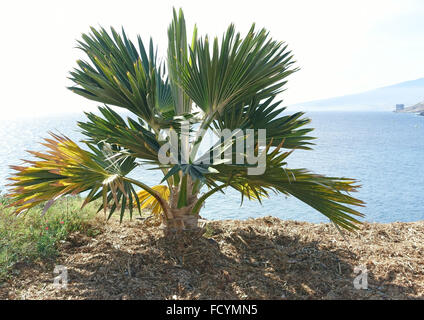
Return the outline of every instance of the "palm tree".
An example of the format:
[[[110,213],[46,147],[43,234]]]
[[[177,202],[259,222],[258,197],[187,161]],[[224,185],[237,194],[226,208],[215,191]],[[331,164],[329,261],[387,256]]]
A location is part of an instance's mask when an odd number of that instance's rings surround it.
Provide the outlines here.
[[[336,226],[351,230],[358,228],[359,222],[354,216],[363,216],[352,206],[362,206],[363,202],[347,194],[359,187],[353,179],[330,177],[314,174],[305,169],[288,169],[286,159],[295,149],[310,149],[313,137],[307,136],[313,129],[303,127],[311,121],[300,112],[283,116],[285,110],[275,98],[282,92],[288,76],[295,72],[293,56],[284,43],[274,41],[264,29],[256,30],[254,24],[244,38],[230,25],[220,41],[215,37],[211,43],[208,37],[198,37],[195,26],[190,45],[187,40],[186,26],[183,12],[174,10],[172,22],[168,30],[168,49],[166,62],[159,62],[151,39],[147,49],[139,36],[136,43],[128,39],[123,29],[120,34],[111,27],[111,34],[104,29],[91,28],[91,33],[83,35],[78,47],[87,55],[89,61],[77,61],[78,66],[69,75],[75,85],[69,89],[81,96],[102,103],[99,114],[86,113],[87,121],[77,123],[87,138],[83,142],[85,149],[63,135],[53,134],[43,144],[48,150],[44,153],[30,151],[37,161],[26,161],[27,166],[11,166],[17,171],[11,179],[11,195],[18,214],[48,200],[48,205],[61,196],[86,192],[84,204],[102,198],[101,210],[109,210],[109,217],[116,211],[120,212],[121,221],[127,209],[132,217],[133,210],[149,209],[162,218],[168,234],[178,231],[196,229],[200,210],[207,199],[216,192],[231,188],[251,200],[260,201],[272,192],[295,196],[328,217]],[[128,176],[132,170],[145,164],[162,172],[164,185],[150,186]],[[249,174],[253,165],[247,161],[234,163],[234,159],[248,160],[246,151],[235,148],[239,141],[246,142],[252,137],[254,154],[265,162],[266,170],[261,174]],[[200,147],[207,132],[217,133],[225,129],[236,130],[239,135],[221,138],[202,154]],[[159,159],[164,146],[169,145],[173,131],[185,143],[162,154],[175,160],[167,163]],[[116,106],[131,112],[131,117],[125,119],[109,106]],[[258,129],[266,129],[265,145],[260,145]],[[216,151],[220,161],[210,161],[212,151]]]

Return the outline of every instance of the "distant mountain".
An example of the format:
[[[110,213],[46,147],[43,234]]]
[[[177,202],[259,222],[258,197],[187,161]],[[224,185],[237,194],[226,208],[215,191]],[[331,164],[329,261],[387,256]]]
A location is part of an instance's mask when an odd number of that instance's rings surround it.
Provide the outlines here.
[[[421,102],[410,107],[405,108],[404,110],[398,112],[404,112],[417,113],[424,112],[424,101]]]
[[[424,78],[408,81],[360,93],[307,102],[295,104],[294,107],[300,107],[311,110],[342,110],[381,111],[390,111],[394,110],[396,104],[403,104],[407,107],[417,104],[420,101],[424,101]]]

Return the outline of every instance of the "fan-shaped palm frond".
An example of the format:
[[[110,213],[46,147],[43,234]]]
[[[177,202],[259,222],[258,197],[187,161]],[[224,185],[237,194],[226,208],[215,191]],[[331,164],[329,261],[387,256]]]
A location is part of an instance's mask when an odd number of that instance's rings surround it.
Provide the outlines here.
[[[142,191],[137,192],[137,194],[141,210],[142,209],[149,209],[156,217],[160,217],[161,219],[161,215],[163,212],[163,210],[156,198],[155,198],[149,193],[144,190],[140,190]],[[168,187],[164,185],[156,185],[158,186],[153,186],[152,189],[156,191],[164,200],[169,201],[170,193],[170,191]],[[136,202],[134,202],[134,205],[136,205]]]
[[[248,33],[243,39],[239,33],[236,34],[234,26],[230,25],[222,39],[220,46],[217,37],[213,41],[212,49],[210,47],[208,37],[196,40],[196,46],[190,48],[190,61],[184,60],[178,64],[178,70],[180,74],[180,79],[179,83],[190,98],[206,113],[221,112],[224,107],[242,102],[246,102],[253,98],[260,100],[266,99],[279,93],[285,83],[284,79],[298,69],[293,68],[293,56],[284,43],[272,40],[266,30],[255,31],[254,24]]]
[[[64,136],[51,134],[52,139],[46,139],[44,144],[49,150],[45,153],[30,151],[28,152],[40,160],[25,161],[31,166],[11,166],[17,173],[10,178],[12,189],[10,196],[14,201],[11,205],[17,207],[16,212],[20,213],[48,200],[57,198],[64,195],[81,193],[87,191],[89,192],[84,204],[99,198],[104,200],[99,210],[111,207],[111,215],[117,207],[121,207],[121,219],[123,215],[123,209],[128,205],[132,213],[133,205],[133,199],[138,198],[135,189],[125,176],[135,168],[134,158],[128,157],[118,160],[113,157],[117,156],[108,145],[89,145],[92,152],[81,149],[75,142]],[[150,188],[145,188],[151,192]]]
[[[158,152],[161,146],[155,134],[141,121],[138,122],[128,117],[128,123],[117,113],[108,107],[100,107],[99,109],[103,117],[90,113],[85,113],[89,121],[85,122],[78,122],[79,127],[83,130],[82,133],[89,138],[88,142],[93,143],[100,143],[105,141],[111,144],[127,150],[132,156],[148,161],[158,163]]]
[[[72,91],[89,99],[96,101],[121,107],[131,111],[151,125],[155,126],[155,117],[159,117],[163,114],[169,117],[169,112],[173,112],[173,103],[170,85],[167,79],[163,80],[161,76],[164,72],[158,66],[152,40],[149,45],[149,52],[147,53],[140,37],[138,37],[138,51],[133,43],[127,37],[123,29],[121,35],[111,28],[112,37],[103,27],[99,30],[91,28],[92,34],[82,34],[83,41],[79,41],[79,48],[83,50],[89,58],[91,63],[83,61],[78,61],[79,68],[70,73],[70,79],[78,86],[70,87]]]
[[[240,192],[243,197],[247,195],[249,199],[260,200],[271,191],[293,196],[306,203],[326,216],[337,225],[349,230],[357,229],[360,221],[352,216],[362,217],[364,215],[351,207],[354,206],[363,206],[364,202],[349,195],[346,193],[356,192],[359,187],[354,179],[332,177],[328,177],[312,173],[305,169],[290,169],[286,168],[287,164],[285,160],[292,152],[279,152],[282,144],[271,151],[269,144],[266,150],[262,150],[266,155],[266,170],[264,174],[260,175],[249,175],[247,169],[250,166],[244,165],[225,165],[221,164],[213,167],[217,173],[212,173],[206,176],[207,180],[214,183],[218,181],[222,182],[222,186],[228,186]],[[229,181],[227,180],[230,175],[232,177]],[[253,193],[255,197],[248,196]]]
[[[256,130],[261,129],[266,129],[266,143],[272,142],[272,146],[278,146],[284,140],[283,148],[292,149],[310,149],[311,141],[316,138],[307,135],[314,129],[308,128],[303,128],[305,125],[310,123],[310,119],[302,118],[304,112],[297,112],[291,115],[282,115],[286,109],[285,107],[280,107],[281,101],[273,102],[275,95],[261,102],[254,98],[249,104],[240,103],[235,106],[228,106],[223,113],[217,115],[213,124],[215,128],[222,130],[227,129],[234,130],[239,129],[241,130],[252,129]]]

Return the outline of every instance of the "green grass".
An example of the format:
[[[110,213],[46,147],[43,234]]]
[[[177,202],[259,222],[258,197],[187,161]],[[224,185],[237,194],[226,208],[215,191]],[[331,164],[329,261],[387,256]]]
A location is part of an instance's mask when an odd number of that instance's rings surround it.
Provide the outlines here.
[[[0,195],[0,283],[6,279],[10,275],[14,265],[18,262],[27,261],[33,261],[39,259],[54,259],[57,255],[57,245],[60,240],[65,240],[70,233],[77,231],[92,236],[99,232],[91,222],[95,217],[98,206],[97,204],[90,204],[81,210],[82,199],[78,197],[69,197],[58,200],[42,217],[43,207],[40,205],[25,213],[18,217],[13,213],[13,208],[7,208],[9,201],[7,198]]]

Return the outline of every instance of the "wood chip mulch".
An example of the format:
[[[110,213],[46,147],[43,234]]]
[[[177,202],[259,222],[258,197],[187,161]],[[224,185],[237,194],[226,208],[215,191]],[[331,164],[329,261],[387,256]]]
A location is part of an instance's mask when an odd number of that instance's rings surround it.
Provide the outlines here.
[[[365,223],[357,234],[340,235],[333,225],[286,221],[271,217],[241,221],[207,221],[206,234],[191,243],[186,239],[171,241],[164,238],[161,230],[137,220],[121,223],[111,221],[107,223],[97,221],[103,233],[93,238],[76,233],[59,246],[60,256],[54,261],[42,261],[18,264],[13,271],[13,276],[0,287],[0,299],[424,299],[424,221],[407,223],[373,224]],[[55,265],[67,266],[68,272],[68,288],[56,288],[53,283]],[[367,278],[367,289],[355,289],[354,279],[362,274],[360,285],[364,286]]]

